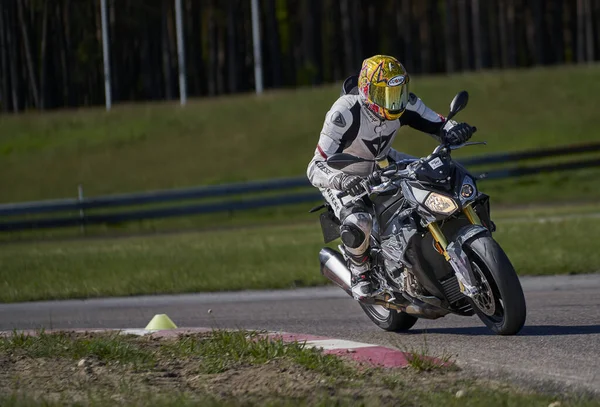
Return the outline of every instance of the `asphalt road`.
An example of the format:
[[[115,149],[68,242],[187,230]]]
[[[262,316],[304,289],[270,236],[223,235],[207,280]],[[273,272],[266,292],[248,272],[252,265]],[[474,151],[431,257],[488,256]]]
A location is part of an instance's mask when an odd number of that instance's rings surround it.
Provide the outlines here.
[[[536,277],[522,278],[528,309],[527,324],[518,336],[500,337],[491,334],[476,317],[447,316],[437,320],[420,320],[408,334],[388,333],[373,325],[357,304],[339,289],[332,287],[294,290],[195,294],[191,295],[140,297],[5,304],[0,304],[0,330],[40,328],[143,328],[154,314],[166,313],[181,327],[205,327],[263,329],[312,334],[398,347],[403,350],[422,349],[426,341],[429,354],[436,356],[451,355],[458,365],[478,375],[507,378],[552,391],[580,391],[600,394],[600,274],[554,277]]]

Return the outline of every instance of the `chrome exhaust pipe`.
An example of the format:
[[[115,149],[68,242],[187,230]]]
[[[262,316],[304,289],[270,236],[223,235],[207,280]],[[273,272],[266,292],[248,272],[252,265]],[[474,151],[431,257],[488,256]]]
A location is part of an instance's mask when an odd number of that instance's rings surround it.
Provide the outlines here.
[[[321,274],[341,288],[349,295],[351,295],[351,273],[346,265],[342,254],[330,248],[326,247],[321,249],[319,256],[321,267]]]
[[[341,253],[330,248],[326,247],[321,249],[319,256],[321,268],[321,274],[345,291],[348,295],[352,296],[351,291],[351,272],[347,267],[344,259]],[[413,304],[405,304],[391,303],[377,298],[371,300],[373,305],[380,305],[386,308],[423,318],[432,319],[436,319],[449,313],[449,311],[436,307],[415,299]]]
[[[435,308],[428,304],[421,302],[418,304],[411,303],[409,304],[404,304],[392,303],[384,301],[375,298],[374,305],[378,305],[382,306],[387,309],[395,310],[399,312],[403,312],[420,318],[431,319],[436,319],[444,316],[450,312],[446,310],[441,308]]]

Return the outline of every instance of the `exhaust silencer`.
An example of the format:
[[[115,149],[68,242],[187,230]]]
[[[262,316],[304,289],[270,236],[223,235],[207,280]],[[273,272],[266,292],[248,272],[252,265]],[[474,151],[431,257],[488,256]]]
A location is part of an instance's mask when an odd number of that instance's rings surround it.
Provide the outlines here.
[[[345,263],[343,256],[338,252],[330,248],[326,247],[321,249],[319,256],[321,267],[321,274],[341,288],[349,295],[351,295],[351,273]]]
[[[321,249],[319,255],[321,267],[321,274],[341,288],[349,295],[352,296],[351,291],[351,273],[346,264],[342,254],[330,248],[326,247]],[[376,298],[362,303],[366,304],[380,305],[388,309],[394,310],[423,318],[432,319],[436,319],[449,313],[449,311],[441,308],[435,307],[414,298],[410,304],[400,304],[393,302],[389,302]]]

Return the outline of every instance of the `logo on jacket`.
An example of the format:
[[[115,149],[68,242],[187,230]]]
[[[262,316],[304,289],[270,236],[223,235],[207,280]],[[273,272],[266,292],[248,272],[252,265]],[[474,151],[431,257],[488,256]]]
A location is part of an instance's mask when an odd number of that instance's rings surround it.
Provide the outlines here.
[[[343,127],[342,128],[346,127],[346,122],[342,114],[338,111],[336,111],[332,116],[332,120],[331,118],[332,123],[339,127]]]
[[[393,135],[394,135],[394,131],[388,135],[383,135],[379,137],[372,140],[367,140],[363,139],[363,142],[372,154],[374,156],[376,156],[387,147],[391,140]]]

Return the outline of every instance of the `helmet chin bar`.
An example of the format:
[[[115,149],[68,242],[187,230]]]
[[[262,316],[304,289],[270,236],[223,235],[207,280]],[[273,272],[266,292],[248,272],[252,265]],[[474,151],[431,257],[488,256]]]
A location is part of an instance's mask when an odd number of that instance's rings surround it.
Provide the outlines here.
[[[384,113],[386,113],[386,117],[385,120],[396,120],[400,118],[404,112],[405,110],[392,111],[395,113],[391,113],[393,112],[388,110]],[[388,117],[388,115],[389,114],[392,116]]]
[[[405,110],[404,109],[397,111],[387,111],[383,107],[379,106],[374,103],[370,101],[362,93],[360,99],[362,103],[370,113],[374,114],[378,119],[383,120],[396,120],[402,116]],[[390,117],[387,115],[391,112],[394,116],[397,115],[397,117]]]

